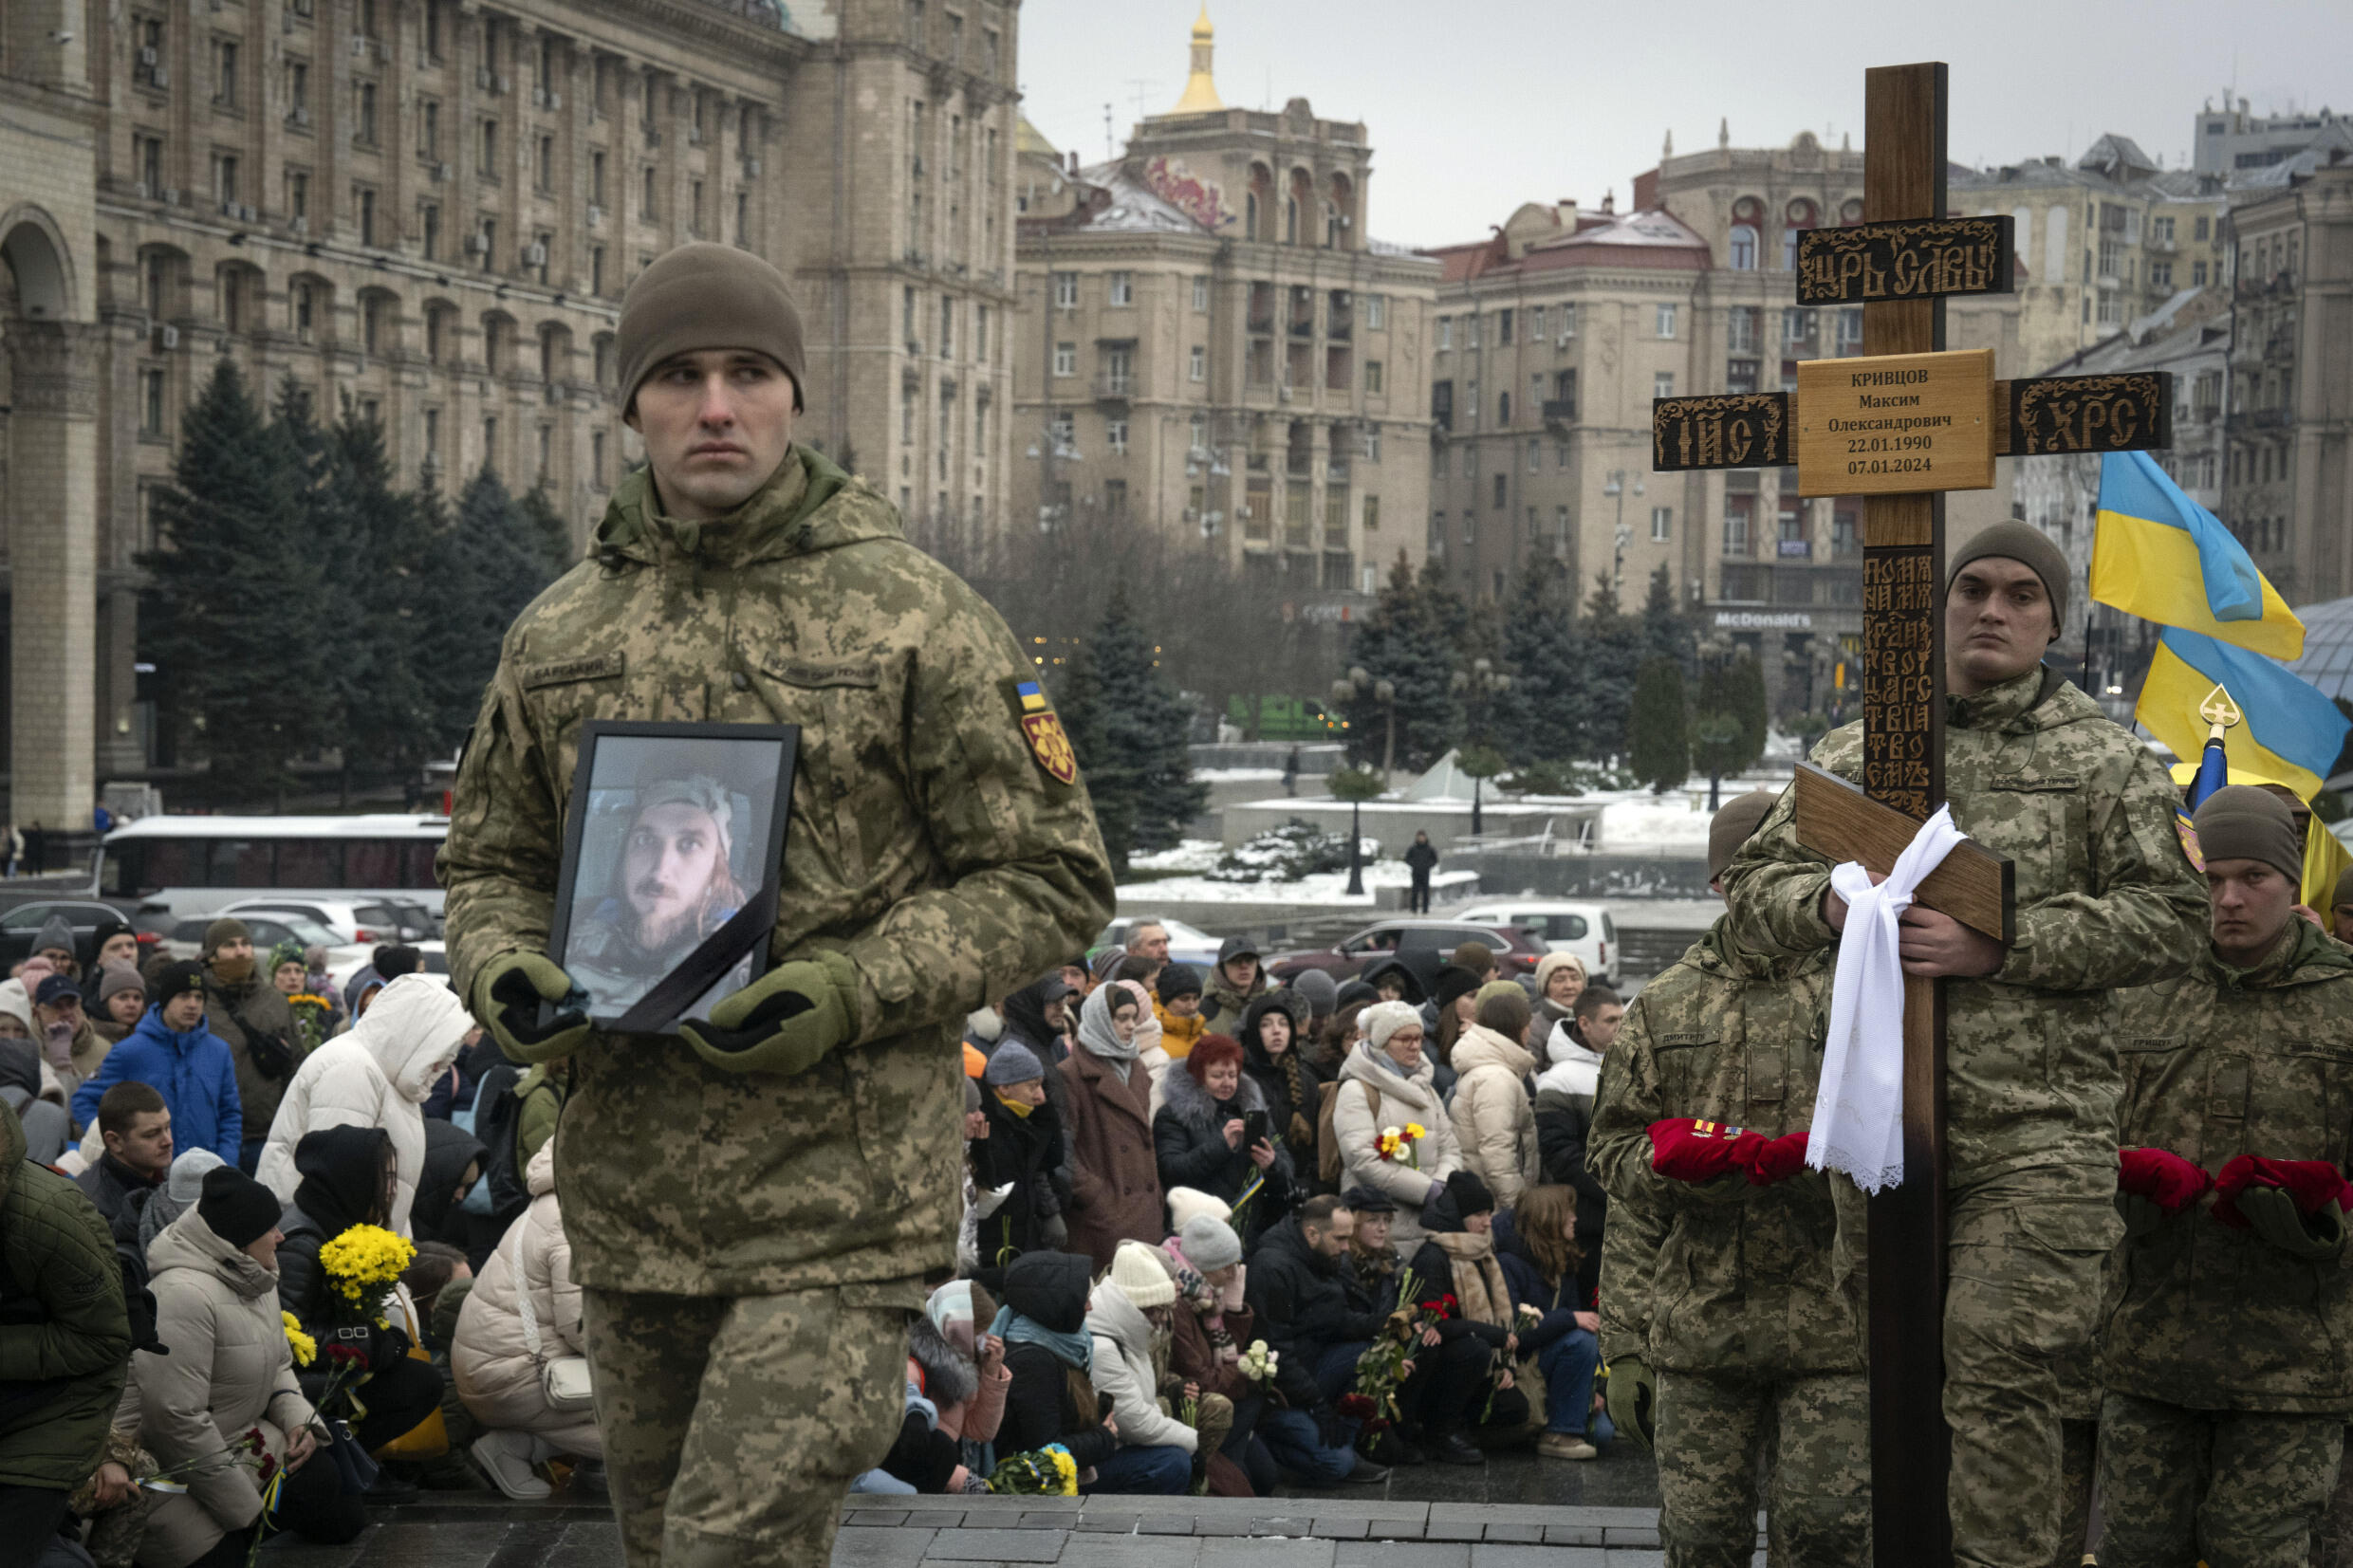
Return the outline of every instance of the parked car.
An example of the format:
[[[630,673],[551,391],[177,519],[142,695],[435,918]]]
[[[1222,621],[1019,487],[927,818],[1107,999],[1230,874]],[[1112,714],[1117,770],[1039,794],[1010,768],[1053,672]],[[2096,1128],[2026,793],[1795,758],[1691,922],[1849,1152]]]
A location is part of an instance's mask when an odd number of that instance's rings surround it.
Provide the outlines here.
[[[1463,919],[1401,918],[1380,922],[1353,935],[1332,948],[1281,954],[1267,961],[1271,976],[1287,983],[1308,968],[1323,968],[1338,980],[1352,978],[1374,960],[1395,956],[1407,965],[1426,984],[1459,944],[1475,940],[1496,951],[1502,973],[1508,977],[1532,973],[1537,961],[1549,950],[1545,940],[1528,930],[1499,922],[1470,922]]]
[[[113,906],[91,900],[43,900],[22,904],[0,914],[0,970],[30,956],[33,942],[42,927],[51,918],[62,914],[74,930],[78,959],[86,962],[90,957],[97,929],[101,923],[123,920],[123,914]],[[141,931],[141,962],[154,949],[154,936]]]
[[[306,948],[317,946],[326,948],[330,972],[338,960],[356,954],[355,969],[372,952],[374,944],[361,945],[339,942],[333,932],[301,915],[253,913],[237,916],[246,926],[255,950],[257,965],[266,963],[269,951],[281,943],[291,940]],[[164,935],[161,946],[173,959],[195,959],[201,956],[204,934],[217,914],[178,921]]]
[[[1462,921],[1523,927],[1542,936],[1549,951],[1572,951],[1584,965],[1589,978],[1615,987],[1620,983],[1621,956],[1612,918],[1604,906],[1591,901],[1523,899],[1480,901],[1454,916]]]
[[[326,971],[337,995],[341,996],[352,977],[372,961],[373,948],[343,950],[332,955]],[[449,970],[445,944],[438,938],[408,944],[418,950],[423,959],[422,972],[432,976],[446,987],[454,985]]]
[[[1219,939],[1183,922],[1162,916],[1121,916],[1112,921],[1098,938],[1097,947],[1124,947],[1135,928],[1143,924],[1158,924],[1168,932],[1170,960],[1202,969],[1205,984],[1210,977],[1208,971],[1214,968],[1221,943]]]
[[[244,898],[225,906],[217,913],[244,918],[252,913],[276,917],[300,916],[334,932],[338,945],[397,943],[412,943],[431,938],[438,934],[431,918],[420,907],[385,900],[358,901],[295,896]]]

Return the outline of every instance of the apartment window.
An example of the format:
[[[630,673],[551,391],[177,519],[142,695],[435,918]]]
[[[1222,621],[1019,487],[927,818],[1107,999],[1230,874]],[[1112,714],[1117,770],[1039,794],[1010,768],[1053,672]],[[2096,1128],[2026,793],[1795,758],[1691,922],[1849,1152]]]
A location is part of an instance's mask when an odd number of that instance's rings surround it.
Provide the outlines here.
[[[1756,270],[1759,238],[1758,230],[1753,225],[1742,223],[1733,225],[1730,231],[1729,264],[1733,270]]]
[[[159,437],[165,435],[166,371],[161,368],[148,368],[141,372],[142,407],[141,434]]]
[[[2192,270],[2193,286],[2202,287],[2208,283],[2208,264],[2203,261],[2193,262]]]
[[[602,431],[591,432],[591,470],[592,483],[600,489],[604,488],[606,483],[605,475],[606,434]]]
[[[313,341],[314,322],[314,292],[312,284],[299,280],[292,286],[290,304],[293,329],[298,341],[307,344]]]
[[[1481,346],[1481,320],[1476,314],[1464,319],[1464,345],[1467,349],[1475,350]]]
[[[1363,301],[1364,325],[1368,331],[1385,329],[1385,296],[1368,294]]]
[[[423,259],[432,260],[438,258],[441,212],[437,203],[420,202],[418,210],[421,250]]]
[[[1379,395],[1384,392],[1384,366],[1381,360],[1367,360],[1364,367],[1365,378],[1364,390],[1369,395]]]
[[[541,135],[537,139],[535,175],[535,189],[542,193],[549,192],[552,188],[554,147],[554,138],[549,135]]]
[[[1534,438],[1529,438],[1525,443],[1525,457],[1527,469],[1530,472],[1541,472],[1541,442]]]
[[[428,308],[425,315],[425,346],[428,361],[437,364],[441,362],[443,343],[443,329],[446,311]]]
[[[2172,263],[2165,260],[2152,260],[2149,265],[2149,283],[2152,287],[2169,289],[2172,286]]]
[[[590,160],[589,201],[591,205],[602,207],[605,202],[605,182],[606,159],[603,151],[591,152]]]
[[[1051,424],[1052,435],[1055,446],[1065,452],[1075,447],[1075,415],[1067,410],[1055,413]]]
[[[1533,306],[1527,311],[1529,341],[1534,342],[1541,342],[1545,336],[1546,310],[1544,306]]]
[[[417,151],[419,156],[429,160],[439,160],[439,105],[435,100],[423,99],[418,101],[418,137]]]
[[[1660,339],[1671,340],[1677,336],[1677,304],[1661,304],[1656,306],[1655,323],[1655,336]]]
[[[548,268],[553,247],[553,237],[551,231],[541,231],[537,233],[531,249],[532,265],[537,282],[544,286],[549,282]]]
[[[2195,219],[2194,228],[2194,239],[2201,242],[2208,241],[2210,237],[2210,218],[2206,216],[2199,216]]]
[[[553,433],[552,427],[543,424],[537,429],[536,479],[544,484],[550,476]]]
[[[945,360],[953,358],[954,331],[954,298],[943,294],[940,301],[938,352],[941,359]]]
[[[648,222],[655,222],[657,214],[657,169],[649,163],[641,168],[639,218]]]
[[[478,217],[479,265],[485,271],[493,268],[497,247],[497,223],[495,218],[485,215]]]
[[[360,243],[364,247],[375,247],[378,242],[376,234],[376,194],[373,190],[361,187],[354,187],[354,203],[357,211],[360,232]]]
[[[235,108],[238,104],[238,77],[239,45],[233,41],[222,39],[213,41],[213,55],[214,73],[213,103],[219,107]]]
[[[1503,509],[1507,504],[1508,476],[1503,472],[1499,471],[1491,476],[1492,507],[1499,510]]]
[[[989,354],[989,339],[991,323],[991,307],[986,304],[978,304],[975,309],[973,357],[976,361],[986,363]]]
[[[1667,398],[1675,396],[1675,376],[1673,372],[1658,372],[1654,374],[1654,398]]]
[[[1074,272],[1058,272],[1053,275],[1053,302],[1056,308],[1075,308],[1078,301],[1078,275]]]
[[[1360,452],[1367,463],[1378,463],[1381,461],[1382,442],[1381,428],[1377,424],[1367,424],[1362,427],[1360,438]]]
[[[287,216],[294,221],[306,223],[307,210],[308,175],[306,171],[290,168],[284,173]]]
[[[307,77],[308,67],[306,62],[289,59],[287,65],[287,92],[290,121],[300,124],[307,123],[309,103]]]
[[[1133,304],[1132,273],[1125,271],[1113,271],[1107,275],[1107,304],[1112,306],[1127,306]]]
[[[1510,392],[1498,393],[1498,426],[1509,427],[1511,423],[1511,396]]]
[[[1439,317],[1437,323],[1437,349],[1441,351],[1451,350],[1454,345],[1454,319],[1450,317]]]
[[[442,56],[441,0],[423,0],[423,30],[424,51],[429,60],[438,62]]]
[[[1106,421],[1106,443],[1109,451],[1114,454],[1125,454],[1128,449],[1129,424],[1126,419],[1111,419]]]
[[[741,247],[749,244],[749,193],[739,190],[734,195],[734,221],[733,228],[734,243]]]
[[[1650,539],[1655,543],[1664,543],[1670,541],[1673,512],[1670,507],[1653,507],[1651,510]]]
[[[1052,375],[1057,378],[1067,378],[1075,375],[1076,343],[1072,342],[1057,342],[1054,347],[1052,362],[1053,366]]]
[[[361,301],[361,315],[362,352],[372,355],[380,353],[382,323],[382,297],[373,295]]]
[[[903,286],[901,307],[901,335],[913,352],[917,342],[918,301],[917,291],[912,286]]]
[[[1192,308],[1198,313],[1209,309],[1210,298],[1210,279],[1206,276],[1195,276],[1192,281]]]
[[[494,415],[484,416],[481,423],[484,466],[495,470],[497,467],[498,418]]]
[[[605,249],[601,246],[590,248],[590,292],[601,297],[605,291]]]
[[[704,182],[699,179],[690,180],[690,232],[700,237],[705,231]]]
[[[1508,346],[1514,341],[1514,312],[1508,308],[1498,312],[1495,338],[1495,346],[1500,347]]]
[[[157,17],[139,16],[133,19],[132,31],[134,48],[133,82],[139,85],[157,89],[162,89],[168,83],[168,68],[166,63],[167,38],[164,22]]]
[[[1207,353],[1205,345],[1195,344],[1190,348],[1190,379],[1195,382],[1206,381],[1207,364]]]
[[[226,205],[235,204],[239,199],[238,158],[233,155],[214,153],[212,159],[214,191],[217,200]]]
[[[497,178],[496,158],[498,121],[492,119],[483,119],[479,124],[478,146],[478,172],[481,176],[491,179]]]
[[[360,144],[372,147],[377,144],[377,87],[375,83],[363,82],[357,86],[357,112],[355,129],[355,140]]]
[[[1723,553],[1728,556],[1746,556],[1751,553],[1750,531],[1755,497],[1748,494],[1727,495],[1723,533]]]
[[[1462,543],[1468,545],[1475,543],[1475,513],[1473,508],[1466,508],[1463,514]]]
[[[1863,339],[1863,317],[1861,307],[1844,307],[1838,314],[1837,345],[1839,353],[1844,355],[1861,352]]]

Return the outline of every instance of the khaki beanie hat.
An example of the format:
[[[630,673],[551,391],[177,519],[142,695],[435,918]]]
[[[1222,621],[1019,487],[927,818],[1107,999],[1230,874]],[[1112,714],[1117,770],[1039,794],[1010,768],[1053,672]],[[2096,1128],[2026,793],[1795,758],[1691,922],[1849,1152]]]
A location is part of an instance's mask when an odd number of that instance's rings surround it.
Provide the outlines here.
[[[2332,896],[2332,907],[2353,904],[2353,866],[2349,868],[2339,876]]]
[[[1773,791],[1751,790],[1725,803],[1714,815],[1710,823],[1708,862],[1711,881],[1720,877],[1748,839],[1754,834],[1780,799]]]
[[[1947,592],[1965,564],[1983,558],[2013,559],[2030,567],[2041,580],[2053,604],[2053,641],[2066,618],[2071,577],[2065,555],[2049,538],[2027,523],[2012,520],[1998,523],[1975,534],[1954,557],[1948,566]]]
[[[2202,856],[2210,867],[2217,859],[2253,858],[2278,869],[2292,881],[2301,882],[2304,854],[2289,809],[2269,791],[2251,785],[2229,785],[2215,791],[2196,809],[2193,820]]]
[[[783,275],[766,260],[733,246],[699,241],[676,248],[657,259],[626,288],[616,341],[624,414],[630,410],[639,384],[656,367],[678,353],[716,349],[747,349],[774,360],[793,379],[795,412],[804,412],[805,362],[801,319]]]

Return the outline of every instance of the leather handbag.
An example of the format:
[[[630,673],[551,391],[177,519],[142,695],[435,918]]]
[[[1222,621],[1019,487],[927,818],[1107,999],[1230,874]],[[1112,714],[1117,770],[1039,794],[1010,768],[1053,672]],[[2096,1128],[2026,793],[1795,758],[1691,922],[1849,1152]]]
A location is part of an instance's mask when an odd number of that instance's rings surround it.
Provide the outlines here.
[[[511,1227],[510,1271],[527,1348],[539,1371],[545,1395],[552,1409],[562,1413],[588,1411],[593,1409],[593,1377],[586,1356],[575,1355],[548,1356],[545,1353],[524,1268],[522,1243],[526,1220],[519,1218]]]

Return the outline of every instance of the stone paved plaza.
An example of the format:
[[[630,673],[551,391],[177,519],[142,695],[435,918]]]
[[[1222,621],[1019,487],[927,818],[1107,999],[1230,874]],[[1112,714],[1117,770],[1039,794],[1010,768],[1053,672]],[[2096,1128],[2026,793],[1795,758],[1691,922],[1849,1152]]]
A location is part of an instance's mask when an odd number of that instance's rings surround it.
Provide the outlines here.
[[[850,1501],[832,1559],[835,1568],[917,1568],[920,1564],[1052,1564],[1059,1568],[1658,1568],[1656,1480],[1650,1460],[1622,1450],[1588,1465],[1500,1454],[1476,1469],[1432,1466],[1397,1469],[1386,1484],[1255,1500],[1113,1497],[1098,1499],[861,1498]],[[427,1494],[416,1503],[382,1511],[360,1541],[336,1549],[279,1540],[260,1559],[278,1568],[621,1568],[616,1527],[603,1507],[559,1494],[545,1503],[512,1503],[491,1493]]]

